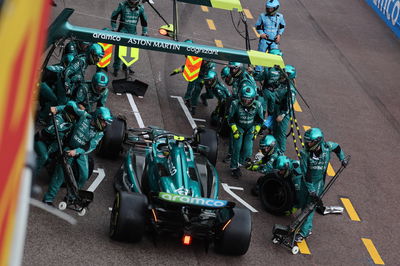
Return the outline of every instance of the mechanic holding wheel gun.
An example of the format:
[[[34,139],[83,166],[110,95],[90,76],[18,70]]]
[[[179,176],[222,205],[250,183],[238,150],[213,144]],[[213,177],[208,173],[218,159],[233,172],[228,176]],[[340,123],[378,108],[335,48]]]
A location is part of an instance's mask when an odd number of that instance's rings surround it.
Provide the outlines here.
[[[337,143],[329,141],[325,142],[323,132],[318,128],[311,128],[306,131],[304,135],[305,147],[301,152],[300,163],[301,172],[303,173],[302,186],[303,191],[301,191],[302,195],[300,198],[300,203],[302,210],[309,203],[312,201],[316,202],[320,201],[320,196],[323,190],[324,190],[326,173],[331,156],[331,152],[335,153],[345,168],[348,164],[348,160],[345,158],[345,154],[341,148]],[[295,238],[296,242],[300,242],[311,234],[313,217],[315,212],[315,209],[307,218],[301,228],[299,233]]]
[[[78,188],[82,188],[89,177],[88,160],[88,154],[93,151],[94,151],[104,135],[105,130],[108,124],[112,123],[112,117],[108,108],[104,107],[99,107],[95,112],[93,116],[85,112],[83,114],[75,125],[71,134],[63,146],[63,148],[69,157],[67,162],[70,166],[75,160],[79,171]],[[62,165],[58,164],[55,169],[50,182],[48,190],[45,194],[43,200],[47,204],[51,205],[59,190],[64,181],[64,173]],[[51,110],[55,114],[61,110],[62,106],[52,107]]]
[[[256,90],[251,86],[246,85],[242,88],[238,99],[234,100],[231,105],[228,117],[228,123],[232,130],[231,132],[232,148],[232,154],[230,166],[232,173],[231,172],[232,177],[237,178],[241,176],[241,171],[239,167],[240,165],[244,165],[245,161],[252,156],[253,142],[257,136],[261,128],[263,121],[263,109],[260,102],[256,100]]]
[[[126,0],[126,1],[119,3],[117,8],[112,12],[111,19],[111,23],[112,31],[114,31],[136,35],[137,33],[137,24],[139,19],[142,27],[142,36],[148,36],[147,29],[147,16],[144,9],[143,5],[140,4],[140,0]],[[114,70],[113,74],[116,78],[121,67],[121,60],[119,57],[119,46],[115,46],[114,61],[113,66]],[[117,28],[117,20],[120,16],[119,22],[119,26]]]

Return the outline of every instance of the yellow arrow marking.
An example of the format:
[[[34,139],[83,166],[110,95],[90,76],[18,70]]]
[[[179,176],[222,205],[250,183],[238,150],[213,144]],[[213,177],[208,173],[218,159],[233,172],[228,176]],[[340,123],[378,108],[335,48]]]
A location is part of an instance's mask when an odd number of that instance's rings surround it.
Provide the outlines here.
[[[293,105],[295,111],[298,112],[302,112],[302,110],[297,100],[296,99]]]
[[[253,50],[249,50],[251,51],[247,51],[248,56],[252,65],[258,65],[270,67],[275,67],[273,66],[278,65],[282,68],[286,67],[285,66],[283,59],[281,56],[262,52]]]
[[[217,47],[223,47],[222,41],[220,40],[215,40],[215,43]]]
[[[206,19],[208,26],[210,30],[216,30],[215,24],[214,23],[212,19]]]
[[[358,215],[351,202],[348,198],[340,198],[351,220],[356,221],[361,221]]]
[[[245,14],[248,19],[253,19],[253,17],[249,9],[243,9],[244,14]]]
[[[328,165],[327,172],[328,176],[334,176],[335,174],[335,172],[331,164],[329,162]]]
[[[123,46],[119,46],[119,50],[118,55],[119,57],[125,65],[130,66],[137,61],[138,61],[139,57],[139,48],[135,48]],[[132,58],[128,63],[125,58],[128,54],[128,49],[130,49],[130,54]]]
[[[304,131],[306,131],[312,127],[308,126],[304,126],[303,125]]]
[[[382,265],[384,265],[384,263],[382,259],[374,245],[371,239],[363,238],[361,238],[371,257],[375,264]]]
[[[297,243],[297,247],[298,246],[301,253],[304,254],[311,254],[310,250],[309,249],[305,239],[304,238],[301,242]]]
[[[253,30],[255,34],[259,39],[260,35],[258,32],[257,32],[255,27],[252,27]]]
[[[209,10],[207,6],[205,6],[201,5],[201,8],[203,12],[209,12]]]

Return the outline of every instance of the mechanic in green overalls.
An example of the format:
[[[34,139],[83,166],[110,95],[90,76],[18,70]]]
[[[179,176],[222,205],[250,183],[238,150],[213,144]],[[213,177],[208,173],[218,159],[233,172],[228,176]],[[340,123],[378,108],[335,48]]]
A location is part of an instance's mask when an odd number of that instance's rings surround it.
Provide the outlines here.
[[[232,94],[234,98],[238,98],[238,94],[241,90],[241,89],[244,85],[248,85],[254,88],[255,89],[257,89],[257,85],[253,77],[246,70],[243,64],[244,63],[236,62],[229,62],[228,66],[230,69],[230,74],[233,80],[232,81]]]
[[[35,136],[34,149],[37,155],[36,160],[36,175],[40,173],[41,168],[46,164],[50,157],[53,157],[54,153],[58,151],[58,142],[56,138],[56,135],[53,122],[52,122],[41,130],[36,133]],[[59,133],[60,140],[63,140],[64,138],[70,131],[77,120],[83,112],[79,110],[77,104],[73,101],[69,101],[61,111],[55,116],[57,128]]]
[[[248,157],[249,159],[252,155],[253,142],[260,131],[263,120],[263,110],[261,104],[255,99],[257,95],[255,89],[251,86],[246,85],[242,88],[238,99],[234,100],[231,105],[228,117],[228,123],[232,130],[231,132],[232,144],[232,156],[230,166],[232,173],[231,173],[233,177],[237,178],[241,176],[240,163],[242,166]]]
[[[218,125],[221,121],[221,120],[225,114],[225,105],[226,101],[231,95],[230,91],[228,90],[218,78],[217,73],[213,70],[209,70],[207,74],[203,78],[206,91],[205,93],[201,94],[201,99],[205,98],[205,102],[208,99],[212,99],[214,94],[218,101],[217,105],[215,109],[211,114],[211,119]]]
[[[95,112],[93,116],[85,112],[76,123],[72,131],[72,132],[63,146],[63,148],[69,158],[68,158],[67,163],[71,165],[75,160],[76,162],[79,174],[79,179],[77,183],[79,190],[83,187],[89,176],[88,161],[88,154],[95,150],[104,135],[104,132],[108,124],[112,123],[112,117],[108,108],[104,107],[99,107]],[[43,200],[47,204],[51,205],[59,190],[64,180],[64,173],[62,164],[58,164],[56,167],[51,179],[48,190],[45,194]],[[54,110],[59,113],[60,107],[58,107]]]
[[[76,55],[80,54],[84,54],[88,48],[91,44],[90,42],[76,40],[72,40],[66,45],[63,52],[63,56],[68,55],[76,56]]]
[[[80,109],[84,110],[90,113],[94,112],[96,108],[104,106],[108,97],[109,91],[107,87],[109,82],[108,76],[103,72],[98,72],[93,75],[91,82],[87,82],[81,83],[77,90],[75,99]],[[93,106],[96,104],[96,107]]]
[[[273,166],[275,161],[279,156],[284,154],[278,149],[276,139],[271,135],[265,135],[260,141],[259,145],[259,149],[261,152],[261,157],[260,154],[256,154],[256,159],[253,161],[248,160],[245,165],[246,169],[253,171],[256,171],[263,174],[267,174],[272,172],[274,168]],[[258,196],[259,183],[258,181],[251,191],[253,195]]]
[[[336,154],[344,167],[346,167],[348,163],[344,153],[339,144],[329,141],[325,142],[323,132],[318,128],[311,128],[306,131],[304,135],[305,147],[301,152],[300,163],[300,167],[303,175],[302,186],[305,190],[302,194],[304,198],[300,201],[302,210],[310,201],[319,201],[319,197],[324,189],[326,174],[332,151]],[[307,218],[296,237],[296,241],[299,242],[311,234],[313,217],[315,212],[315,209]]]
[[[104,55],[104,50],[99,44],[95,43],[88,47],[85,54],[81,54],[77,55],[74,59],[67,67],[63,73],[64,84],[63,82],[64,91],[59,89],[59,95],[57,95],[58,100],[59,104],[64,104],[68,99],[74,95],[75,91],[79,84],[79,83],[84,81],[84,76],[88,65],[96,65],[101,59]]]
[[[111,23],[112,31],[120,32],[125,33],[136,35],[137,33],[137,26],[139,19],[142,27],[142,36],[148,36],[147,29],[147,16],[144,9],[143,5],[140,4],[140,0],[126,0],[126,1],[119,3],[117,8],[112,12],[111,19]],[[113,75],[116,77],[121,67],[121,60],[119,57],[119,46],[115,46],[113,67],[114,69]],[[119,24],[117,28],[117,20],[119,16]]]

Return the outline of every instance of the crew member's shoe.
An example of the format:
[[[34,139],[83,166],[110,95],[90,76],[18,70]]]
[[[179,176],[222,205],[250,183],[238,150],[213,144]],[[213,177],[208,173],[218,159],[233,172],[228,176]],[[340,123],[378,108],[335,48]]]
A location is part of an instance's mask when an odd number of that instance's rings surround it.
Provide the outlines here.
[[[201,101],[204,106],[208,106],[208,102],[207,101],[206,96],[204,93],[200,95]]]
[[[234,168],[236,169],[232,169],[231,176],[236,179],[237,179],[242,176],[242,174],[240,168]]]
[[[224,163],[229,163],[231,160],[231,154],[228,154],[223,160]]]

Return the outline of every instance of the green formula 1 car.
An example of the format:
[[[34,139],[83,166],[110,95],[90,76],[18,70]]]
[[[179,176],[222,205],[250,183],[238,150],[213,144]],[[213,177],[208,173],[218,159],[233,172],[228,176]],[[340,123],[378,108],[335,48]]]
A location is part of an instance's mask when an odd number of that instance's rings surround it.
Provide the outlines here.
[[[210,129],[196,129],[191,137],[179,135],[154,127],[135,129],[125,129],[125,122],[117,119],[111,126],[103,140],[102,153],[112,157],[117,156],[122,144],[129,147],[124,156],[124,161],[115,177],[114,187],[117,191],[113,206],[110,222],[110,236],[113,240],[134,242],[141,240],[146,231],[150,231],[156,236],[163,234],[179,237],[185,245],[190,245],[192,240],[204,240],[207,246],[213,243],[217,251],[224,254],[237,255],[242,255],[246,253],[250,243],[252,227],[251,217],[249,209],[235,208],[235,203],[218,199],[219,191],[219,177],[215,167],[217,158],[218,144],[216,132]]]

